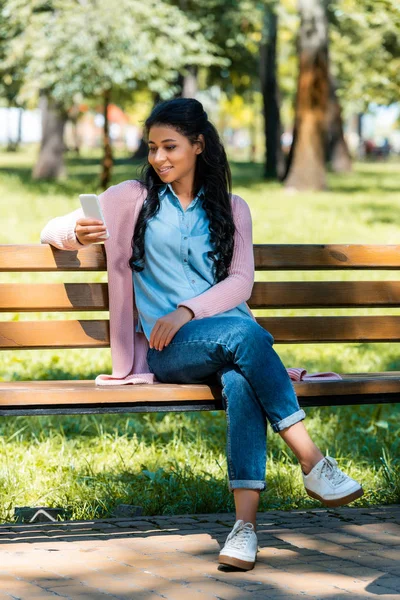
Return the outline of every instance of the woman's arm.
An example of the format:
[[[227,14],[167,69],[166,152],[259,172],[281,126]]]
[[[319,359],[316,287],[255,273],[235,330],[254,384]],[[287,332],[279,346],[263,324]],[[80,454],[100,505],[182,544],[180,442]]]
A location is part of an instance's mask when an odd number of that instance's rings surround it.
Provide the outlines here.
[[[252,237],[252,221],[250,209],[246,202],[239,196],[232,196],[233,217],[236,228],[234,236],[234,250],[228,277],[213,286],[201,294],[178,304],[178,306],[184,306],[192,310],[195,319],[199,319],[212,316],[234,308],[250,298],[254,282],[254,255]]]
[[[53,218],[45,225],[40,234],[40,240],[42,244],[49,244],[63,250],[76,250],[84,247],[77,239],[75,233],[75,228],[77,220],[85,217],[82,208],[79,208],[74,211],[65,215]]]

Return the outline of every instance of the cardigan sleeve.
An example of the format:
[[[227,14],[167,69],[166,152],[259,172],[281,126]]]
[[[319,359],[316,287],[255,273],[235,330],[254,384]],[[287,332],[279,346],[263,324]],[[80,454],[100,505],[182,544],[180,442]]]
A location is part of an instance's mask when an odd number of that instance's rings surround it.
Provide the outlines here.
[[[75,234],[75,226],[77,220],[84,217],[83,208],[79,208],[74,211],[65,215],[53,218],[45,225],[40,234],[40,240],[42,244],[49,244],[59,249],[66,250],[76,250],[86,246],[79,243]]]
[[[245,200],[238,196],[232,196],[233,217],[236,229],[234,236],[234,250],[228,276],[201,294],[185,301],[180,302],[177,307],[184,306],[192,310],[194,314],[193,320],[212,316],[232,309],[250,298],[254,282],[254,254],[252,238],[252,221],[250,209]]]
[[[65,215],[56,217],[50,220],[41,231],[40,236],[40,240],[42,244],[49,244],[63,250],[77,250],[88,246],[79,242],[75,234],[75,228],[77,220],[84,217],[84,213],[81,207]],[[99,200],[100,204],[104,209],[104,203],[114,199],[126,188],[126,184],[131,182],[121,182],[123,183],[110,187],[99,195]]]

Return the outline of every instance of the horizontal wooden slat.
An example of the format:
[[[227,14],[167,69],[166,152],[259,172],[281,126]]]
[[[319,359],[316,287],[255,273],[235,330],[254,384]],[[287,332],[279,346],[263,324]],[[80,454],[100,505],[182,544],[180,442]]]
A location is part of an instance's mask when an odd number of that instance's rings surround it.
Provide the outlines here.
[[[211,386],[200,384],[179,384],[129,385],[116,387],[104,386],[96,386],[93,380],[81,381],[44,381],[22,382],[0,382],[0,407],[12,406],[16,407],[40,405],[44,407],[48,405],[98,405],[116,405],[120,406],[137,403],[151,406],[151,402],[177,404],[190,401],[207,403],[222,399],[220,386]],[[374,397],[378,394],[389,396],[388,400],[395,402],[400,398],[400,375],[386,377],[372,373],[365,377],[352,374],[344,375],[344,380],[327,382],[302,382],[293,384],[299,400],[306,399],[311,403],[313,398],[320,403],[325,398],[339,397],[345,397],[357,403],[357,396]]]
[[[106,271],[106,259],[105,250],[103,244],[96,244],[74,251],[63,251],[55,248],[47,244],[31,244],[27,245],[0,245],[0,272],[37,272],[60,271]]]
[[[254,244],[255,270],[325,270],[348,269],[400,269],[400,245],[371,245],[327,244],[323,245],[289,244]],[[74,251],[65,251],[59,250],[46,244],[32,244],[28,245],[0,245],[0,271],[12,272],[29,271],[106,271],[106,256],[103,244],[97,244]]]
[[[62,381],[2,382],[0,382],[0,405],[13,404],[49,404],[62,402],[66,404],[83,403],[116,403],[160,401],[211,400],[215,397],[220,396],[219,389],[214,395],[210,386],[199,384],[179,384],[129,385],[116,387],[106,386],[96,386],[92,380],[74,381],[67,381]]]
[[[255,282],[248,304],[252,308],[258,309],[269,308],[281,308],[356,307],[400,307],[400,281],[384,281],[372,282],[356,281],[322,282]],[[0,312],[14,312],[108,310],[108,283],[62,283],[60,284],[0,284]]]
[[[49,311],[80,311],[89,310],[93,311],[108,310],[108,283],[59,283],[57,284],[0,284],[0,312],[26,312]]]
[[[395,307],[400,306],[400,281],[374,281],[370,282],[362,281],[341,281],[329,282],[325,281],[311,282],[295,281],[297,282],[255,282],[251,297],[248,302],[250,308],[288,308],[353,307],[357,308],[366,307]]]
[[[50,320],[47,321],[40,321],[0,322],[0,348],[5,349],[66,348],[80,348],[109,347],[109,320],[68,320],[64,321]]]
[[[255,270],[322,270],[345,269],[400,269],[400,245],[374,245],[344,244],[304,245],[296,244],[272,245],[254,244]]]
[[[272,333],[276,343],[371,342],[400,342],[400,316],[361,316],[356,317],[260,317],[256,320],[260,325]],[[0,349],[11,349],[109,347],[109,320],[70,320],[64,321],[50,320],[40,321],[0,322]]]
[[[276,343],[301,343],[346,342],[395,342],[400,341],[400,316],[358,316],[354,317],[263,317],[256,319],[260,325],[272,333]]]

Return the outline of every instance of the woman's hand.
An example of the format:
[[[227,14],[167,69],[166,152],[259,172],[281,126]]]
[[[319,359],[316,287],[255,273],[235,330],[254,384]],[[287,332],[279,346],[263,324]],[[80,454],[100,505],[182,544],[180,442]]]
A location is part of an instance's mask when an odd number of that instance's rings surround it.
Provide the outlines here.
[[[75,228],[75,234],[78,241],[83,245],[87,245],[92,244],[98,242],[105,241],[106,227],[103,222],[92,218],[81,218],[77,220]]]
[[[177,309],[158,319],[155,324],[151,332],[149,343],[150,347],[161,351],[164,347],[168,345],[176,333],[181,327],[192,319],[194,315],[190,309],[185,307],[178,307]]]

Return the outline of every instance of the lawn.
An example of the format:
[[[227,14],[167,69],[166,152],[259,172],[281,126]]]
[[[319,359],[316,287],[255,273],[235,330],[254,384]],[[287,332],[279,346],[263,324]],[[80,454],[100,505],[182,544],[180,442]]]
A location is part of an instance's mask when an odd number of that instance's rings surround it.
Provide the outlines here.
[[[225,415],[221,412],[115,416],[5,417],[0,422],[0,521],[12,521],[14,506],[60,506],[66,508],[66,518],[106,518],[119,503],[141,505],[146,515],[221,512],[233,509],[233,496],[226,490]],[[398,191],[400,187],[400,162],[358,163],[351,175],[329,175],[329,192],[287,194],[278,183],[266,183],[262,178],[262,165],[232,162],[234,192],[242,196],[250,206],[253,218],[253,242],[261,243],[398,243],[400,239],[400,212],[398,208]],[[360,407],[327,407],[307,410],[306,426],[321,449],[338,459],[340,466],[363,483],[366,494],[353,504],[358,506],[400,502],[400,405]],[[32,181],[30,175],[35,149],[27,149],[17,153],[0,153],[1,244],[39,243],[40,230],[50,218],[67,213],[79,206],[78,193],[98,191],[98,155],[70,156],[68,160],[68,180],[56,183]],[[362,371],[400,370],[400,344],[310,344],[306,345],[279,345],[275,347],[286,366],[303,366],[309,370]],[[74,351],[58,350],[4,352],[0,353],[0,380],[95,378],[98,373],[111,371],[109,349]],[[316,507],[321,505],[304,494],[298,463],[279,437],[268,428],[267,490],[261,496],[261,510]],[[371,279],[369,272],[256,273],[256,280]],[[108,313],[77,313],[62,315],[0,314],[2,320],[35,320],[41,318],[103,318]],[[56,273],[7,274],[0,274],[1,282],[36,281],[60,281],[62,276]],[[114,170],[112,184],[138,176],[138,166],[120,156]],[[106,274],[71,274],[68,281],[106,281]],[[344,314],[341,310],[303,310],[301,314]],[[400,313],[397,309],[361,310],[357,314]],[[292,311],[253,311],[257,316],[288,313]],[[395,272],[380,272],[373,277],[397,279]]]

